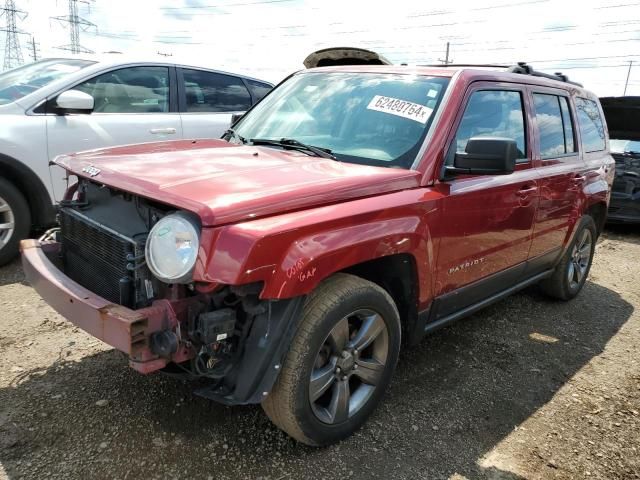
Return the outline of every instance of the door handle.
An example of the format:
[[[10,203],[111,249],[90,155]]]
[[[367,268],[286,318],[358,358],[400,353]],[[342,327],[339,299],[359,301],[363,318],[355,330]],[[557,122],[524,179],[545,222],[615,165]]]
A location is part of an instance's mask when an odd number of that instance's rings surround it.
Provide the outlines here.
[[[148,131],[152,134],[174,134],[176,133],[176,129],[174,128],[153,128]]]
[[[538,190],[537,186],[526,185],[519,189],[517,193],[519,197],[524,198],[534,193]]]
[[[585,181],[587,177],[582,175],[577,175],[572,178],[572,182],[576,185],[578,186],[582,185]]]

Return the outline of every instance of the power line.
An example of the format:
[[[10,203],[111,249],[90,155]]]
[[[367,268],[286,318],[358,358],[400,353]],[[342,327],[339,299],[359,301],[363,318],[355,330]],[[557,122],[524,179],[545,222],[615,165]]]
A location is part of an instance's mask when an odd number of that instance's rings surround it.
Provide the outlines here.
[[[254,5],[267,4],[282,3],[295,1],[297,0],[261,0],[259,1],[227,4],[209,5],[181,6],[183,7],[160,7],[160,10],[183,10],[194,9],[198,10],[216,8],[222,8]]]
[[[557,68],[563,70],[580,69],[591,69],[612,68],[616,68],[625,67],[628,65],[626,64],[617,64],[613,65],[595,65],[573,66],[569,66],[559,67]]]
[[[550,0],[529,0],[531,1],[515,2],[505,4],[490,6],[479,7],[471,9],[475,11],[488,10],[503,8],[507,8],[525,5],[532,4],[546,3]]]
[[[4,8],[1,9],[0,16],[4,16],[6,19],[5,27],[0,30],[6,32],[5,51],[3,69],[9,69],[23,64],[23,58],[18,35],[27,33],[17,28],[17,19],[23,20],[27,17],[27,13],[21,10],[16,9],[15,0],[5,0]]]
[[[603,6],[599,7],[595,7],[595,9],[603,9],[616,8],[632,6],[636,6],[640,5],[640,3],[629,3],[625,4],[620,4]]]
[[[96,27],[95,24],[78,15],[78,2],[89,4],[89,0],[68,0],[68,15],[63,16],[51,17],[53,19],[69,25],[70,37],[70,43],[68,44],[57,47],[58,49],[71,51],[72,54],[87,53],[91,54],[95,52],[80,44],[80,30],[86,31],[89,27]]]

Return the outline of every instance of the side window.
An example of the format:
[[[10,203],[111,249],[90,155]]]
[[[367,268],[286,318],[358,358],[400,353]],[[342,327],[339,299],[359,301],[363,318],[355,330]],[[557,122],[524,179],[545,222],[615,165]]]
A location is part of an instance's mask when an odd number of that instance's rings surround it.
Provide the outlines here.
[[[581,138],[582,146],[585,152],[601,151],[605,149],[605,135],[603,123],[600,114],[597,103],[594,101],[582,98],[576,98],[577,117]]]
[[[169,111],[169,71],[167,67],[157,67],[133,67],[116,70],[102,74],[73,88],[82,91],[94,97],[94,113],[160,113]]]
[[[570,115],[566,98],[555,95],[534,93],[533,95],[534,101],[536,118],[540,139],[540,153],[542,158],[554,157],[574,152],[573,131]]]
[[[228,75],[189,69],[182,69],[186,96],[186,112],[230,112],[247,110],[251,105],[251,99],[249,92],[240,78]]]
[[[526,159],[526,149],[522,95],[517,91],[481,90],[473,93],[470,98],[455,137],[456,153],[463,153],[470,137],[494,136],[508,138],[515,140],[518,146],[518,159]]]
[[[256,103],[264,97],[272,88],[270,85],[252,80],[246,78],[245,81],[248,86],[250,91],[253,98],[253,102]]]

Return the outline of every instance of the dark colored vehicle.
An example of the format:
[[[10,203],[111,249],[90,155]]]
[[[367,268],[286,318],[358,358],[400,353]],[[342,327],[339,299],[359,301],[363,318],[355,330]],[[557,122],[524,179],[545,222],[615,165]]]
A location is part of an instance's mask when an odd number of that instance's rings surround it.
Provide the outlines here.
[[[59,209],[60,229],[41,239],[21,242],[26,277],[45,300],[70,321],[128,355],[131,367],[142,373],[162,371],[210,381],[196,393],[226,404],[261,403],[271,420],[298,441],[322,446],[346,437],[362,425],[380,401],[390,381],[402,345],[416,344],[425,335],[533,283],[555,298],[570,300],[580,292],[589,273],[596,241],[606,218],[614,169],[598,98],[574,83],[537,76],[532,70],[496,71],[474,68],[435,68],[367,65],[318,68],[294,74],[251,109],[221,140],[181,141],[126,146],[58,157],[56,161],[75,179]]]
[[[616,174],[614,182],[611,201],[608,212],[608,218],[609,222],[626,223],[640,223],[640,97],[625,96],[600,98],[611,139],[610,144],[611,153],[616,162]]]

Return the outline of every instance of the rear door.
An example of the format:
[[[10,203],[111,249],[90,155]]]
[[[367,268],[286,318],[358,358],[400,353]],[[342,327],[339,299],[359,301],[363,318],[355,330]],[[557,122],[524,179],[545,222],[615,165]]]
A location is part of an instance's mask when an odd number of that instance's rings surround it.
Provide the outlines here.
[[[466,96],[464,111],[459,120],[446,155],[446,164],[452,164],[455,152],[464,152],[469,138],[481,136],[506,137],[516,141],[520,155],[514,173],[506,175],[457,176],[441,184],[444,195],[442,202],[442,232],[437,264],[436,295],[440,296],[433,320],[439,319],[513,285],[522,277],[528,255],[538,198],[537,175],[533,166],[529,119],[527,113],[525,87],[514,83],[475,83]]]
[[[530,255],[531,262],[530,270],[547,268],[560,255],[570,227],[576,219],[576,213],[579,209],[580,194],[587,180],[586,166],[577,148],[576,121],[576,114],[572,107],[572,102],[567,92],[558,89],[531,87],[531,93],[534,110],[534,132],[536,143],[536,158],[540,175],[540,203],[536,217],[533,240]]]
[[[232,115],[244,113],[252,104],[252,97],[243,79],[237,76],[202,70],[187,68],[178,68],[178,75],[180,96],[179,103],[184,134],[184,138],[219,138],[230,127]]]
[[[54,98],[47,103],[47,139],[49,160],[59,155],[84,150],[120,145],[182,138],[182,127],[173,86],[175,75],[174,67],[153,65],[151,66],[134,66],[116,69],[96,76],[70,88],[84,92],[94,97],[94,111],[89,114],[76,114],[56,115]],[[65,184],[64,179],[65,171],[58,167],[52,167],[51,172],[56,199],[60,200],[64,192]]]

